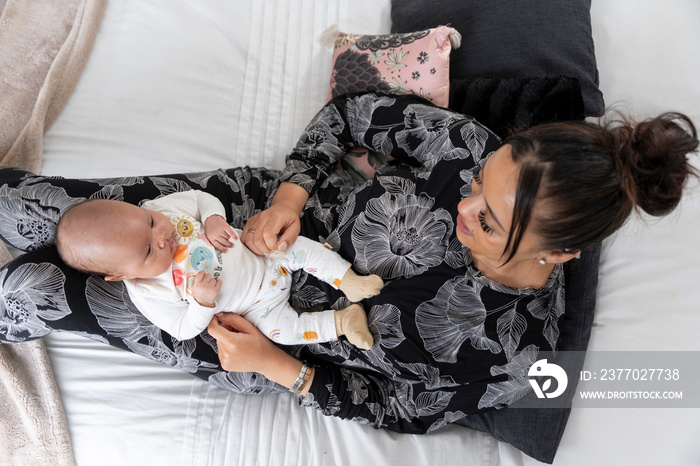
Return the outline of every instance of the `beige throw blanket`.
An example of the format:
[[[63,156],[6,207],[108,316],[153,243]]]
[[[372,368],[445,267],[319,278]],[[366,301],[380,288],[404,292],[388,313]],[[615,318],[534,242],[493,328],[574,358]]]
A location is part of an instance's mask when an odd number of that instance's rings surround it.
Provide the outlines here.
[[[38,174],[41,167],[42,137],[64,106],[76,84],[86,61],[100,23],[107,0],[0,0],[0,165],[20,167]],[[0,345],[0,465],[46,464],[61,465],[75,465],[65,415],[44,345],[40,339],[31,342]],[[4,245],[0,243],[0,266],[12,258]]]

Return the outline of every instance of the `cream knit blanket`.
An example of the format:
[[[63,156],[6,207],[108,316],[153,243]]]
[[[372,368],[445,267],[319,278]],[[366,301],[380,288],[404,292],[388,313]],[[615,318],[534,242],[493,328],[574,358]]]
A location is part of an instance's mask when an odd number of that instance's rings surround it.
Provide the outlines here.
[[[20,167],[38,174],[41,167],[43,134],[55,120],[75,86],[86,61],[102,17],[107,0],[0,0],[0,165]],[[28,342],[0,345],[0,465],[75,465],[65,415],[45,348],[40,339]],[[12,258],[4,245],[0,243],[0,266]]]

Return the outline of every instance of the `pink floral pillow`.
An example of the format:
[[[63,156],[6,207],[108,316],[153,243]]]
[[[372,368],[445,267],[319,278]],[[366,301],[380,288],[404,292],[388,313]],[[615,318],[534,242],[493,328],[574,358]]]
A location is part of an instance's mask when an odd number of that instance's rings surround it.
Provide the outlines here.
[[[451,49],[459,47],[460,35],[455,29],[445,26],[411,33],[402,33],[382,35],[360,35],[338,32],[335,38],[333,64],[329,93],[329,98],[351,92],[383,90],[396,93],[411,93],[419,95],[442,107],[447,107],[449,99],[449,60]]]

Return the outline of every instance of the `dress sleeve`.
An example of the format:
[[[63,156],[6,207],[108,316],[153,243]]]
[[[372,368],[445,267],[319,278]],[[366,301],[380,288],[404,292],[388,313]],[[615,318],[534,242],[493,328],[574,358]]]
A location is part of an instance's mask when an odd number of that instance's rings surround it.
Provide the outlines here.
[[[313,193],[335,168],[339,159],[352,148],[362,147],[384,154],[396,159],[431,169],[440,161],[470,158],[476,163],[498,148],[500,142],[497,136],[470,117],[440,108],[417,96],[371,93],[349,96],[342,96],[332,100],[318,113],[307,127],[292,153],[288,157],[280,180],[294,183]]]
[[[301,402],[303,406],[317,408],[325,415],[368,423],[374,427],[402,433],[421,434],[430,432],[469,414],[478,403],[478,399],[474,395],[480,391],[469,384],[453,385],[447,389],[436,387],[428,387],[422,382],[411,383],[388,378],[369,371],[357,371],[345,368],[322,366],[315,369],[314,381],[309,393]]]

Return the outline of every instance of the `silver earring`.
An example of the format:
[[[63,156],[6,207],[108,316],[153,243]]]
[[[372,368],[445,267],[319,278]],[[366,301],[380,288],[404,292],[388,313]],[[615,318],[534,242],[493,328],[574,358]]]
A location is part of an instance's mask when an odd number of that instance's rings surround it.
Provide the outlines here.
[[[542,266],[546,265],[546,262],[544,258],[540,259],[539,259],[538,263],[541,265],[544,265]]]

